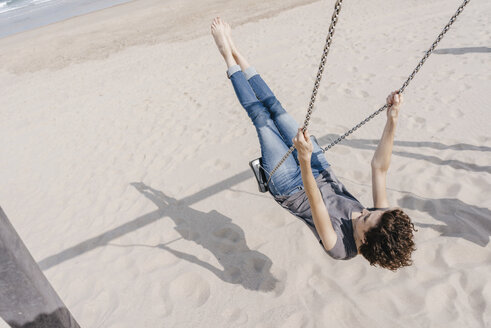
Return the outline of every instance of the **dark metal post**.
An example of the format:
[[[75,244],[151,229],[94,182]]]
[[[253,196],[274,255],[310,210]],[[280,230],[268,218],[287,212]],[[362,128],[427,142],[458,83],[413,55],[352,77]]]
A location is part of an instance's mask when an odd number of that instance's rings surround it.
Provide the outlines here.
[[[40,269],[0,206],[0,317],[13,328],[80,328],[80,327],[50,284]]]

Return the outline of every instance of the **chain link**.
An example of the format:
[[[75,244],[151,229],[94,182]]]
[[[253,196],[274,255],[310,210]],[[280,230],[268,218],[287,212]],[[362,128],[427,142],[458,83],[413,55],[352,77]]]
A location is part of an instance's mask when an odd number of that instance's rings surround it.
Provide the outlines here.
[[[302,130],[304,132],[309,124],[318,88],[320,84],[327,55],[328,55],[332,38],[341,8],[342,0],[337,0],[331,22],[322,57],[312,95],[311,100],[309,104],[307,113]],[[455,13],[451,18],[437,38],[426,52],[416,67],[403,84],[399,90],[399,94],[402,94],[411,81],[420,69],[455,21],[457,17],[463,11],[465,6],[471,1],[469,0],[464,0]],[[387,103],[354,127],[335,140],[325,148],[321,148],[322,152],[325,152],[344,139],[377,115],[383,111],[388,107]],[[295,150],[295,146],[292,146],[271,172],[266,184],[268,184],[272,176],[277,170]]]
[[[305,131],[309,124],[311,115],[312,114],[317,92],[322,76],[325,65],[326,58],[329,52],[332,39],[335,31],[335,27],[338,21],[338,17],[341,9],[341,5],[343,0],[336,0],[334,11],[332,16],[328,34],[321,59],[314,87],[308,109],[303,126],[302,131]],[[292,146],[279,162],[276,166],[270,173],[269,177],[266,184],[269,184],[270,179],[277,170],[293,152],[296,147]]]

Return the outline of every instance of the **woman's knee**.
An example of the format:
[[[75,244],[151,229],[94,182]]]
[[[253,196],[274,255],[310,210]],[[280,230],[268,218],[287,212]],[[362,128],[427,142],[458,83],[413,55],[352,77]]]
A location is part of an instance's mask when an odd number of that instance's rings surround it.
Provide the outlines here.
[[[264,105],[268,108],[270,108],[277,102],[279,102],[275,96],[273,95],[271,95],[261,100]]]
[[[255,126],[259,127],[267,125],[268,121],[268,120],[272,120],[269,113],[264,106],[256,104],[250,104],[246,109],[249,116]]]
[[[276,97],[272,96],[263,100],[263,104],[268,108],[271,113],[272,116],[275,117],[287,113],[285,109],[282,106],[280,102]]]

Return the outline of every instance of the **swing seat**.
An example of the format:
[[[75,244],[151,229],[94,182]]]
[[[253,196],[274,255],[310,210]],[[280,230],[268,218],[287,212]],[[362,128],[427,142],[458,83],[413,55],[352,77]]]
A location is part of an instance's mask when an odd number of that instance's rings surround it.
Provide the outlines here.
[[[268,191],[267,180],[264,170],[261,168],[262,164],[262,157],[260,157],[249,162],[249,166],[250,166],[253,172],[258,184],[259,191],[263,193]]]
[[[262,168],[262,157],[259,157],[249,162],[249,166],[250,166],[253,172],[258,184],[259,191],[263,193],[267,192],[269,189],[267,184],[267,180],[266,175],[263,169]],[[317,144],[319,143],[318,142],[315,136],[311,134],[311,139]]]

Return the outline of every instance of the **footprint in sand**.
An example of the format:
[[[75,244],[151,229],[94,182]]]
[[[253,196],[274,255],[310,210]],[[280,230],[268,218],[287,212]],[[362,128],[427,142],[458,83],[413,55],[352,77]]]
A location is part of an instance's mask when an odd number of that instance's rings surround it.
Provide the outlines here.
[[[84,316],[90,317],[101,318],[93,324],[94,327],[102,327],[106,319],[109,315],[117,310],[119,306],[119,298],[117,294],[110,289],[108,291],[104,291],[99,292],[96,296],[91,296],[91,301],[89,304],[85,304],[84,309]],[[98,306],[100,304],[104,304],[107,306],[103,307]]]
[[[342,147],[342,142],[341,142],[339,147],[333,148],[336,153],[336,154],[343,155],[349,155],[353,152],[347,147]]]
[[[219,172],[225,170],[226,170],[231,167],[231,163],[222,159],[218,158],[213,158],[211,159],[203,162],[200,166],[201,169],[210,172]]]
[[[358,68],[356,66],[352,66],[348,68],[348,71],[351,72],[355,73],[358,72]]]
[[[459,312],[455,311],[455,302],[457,299],[457,293],[454,287],[446,281],[442,283],[436,283],[432,286],[427,286],[426,291],[426,296],[425,300],[428,317],[436,322],[440,324],[453,322],[456,319],[458,319]]]
[[[265,229],[269,228],[274,229],[279,228],[285,226],[285,225],[287,221],[283,213],[278,213],[278,211],[271,211],[267,212],[266,210],[266,212],[255,215],[251,218],[251,220],[259,225],[264,226]]]
[[[358,181],[362,181],[365,179],[365,175],[364,172],[358,170],[354,170],[350,175],[351,175],[353,179]]]
[[[233,140],[237,139],[235,138],[246,136],[250,127],[241,127],[243,128],[239,128],[233,129],[233,131],[225,136],[224,140],[228,141]]]
[[[462,118],[464,116],[464,112],[457,108],[451,108],[453,109],[448,112],[449,116],[453,118]]]
[[[462,188],[461,184],[452,184],[447,188],[447,192],[446,195],[450,197],[457,197],[457,196],[459,192]]]
[[[432,105],[430,105],[427,107],[427,111],[430,112],[432,112],[436,110],[436,106]]]
[[[364,82],[371,82],[372,80],[375,76],[375,74],[369,73],[365,74],[364,73],[361,77],[361,80]]]
[[[187,272],[180,275],[169,283],[168,288],[168,295],[169,299],[165,300],[174,304],[186,304],[189,310],[199,307],[206,303],[210,296],[210,285],[205,279],[195,272]]]
[[[458,89],[459,91],[463,92],[468,90],[472,88],[471,86],[466,83],[464,83],[460,85]]]
[[[313,118],[312,116],[311,123],[312,123],[316,125],[321,125],[326,123],[327,122],[323,119],[319,117],[314,116]],[[320,135],[320,133],[318,133],[316,134]]]
[[[309,323],[311,324],[312,323],[308,316],[304,313],[302,311],[298,310],[298,311],[293,313],[288,316],[285,320],[279,327],[283,328],[296,327],[306,327],[310,326]]]
[[[441,103],[446,105],[451,104],[452,104],[459,98],[458,94],[457,96],[452,96],[441,98]]]
[[[329,100],[329,99],[328,95],[324,93],[325,94],[321,94],[319,99],[318,102],[319,103],[325,102]]]
[[[426,128],[426,119],[420,117],[410,116],[407,119],[407,124],[406,126],[410,129],[414,129],[418,130]]]
[[[367,98],[369,97],[369,93],[363,90],[357,90],[355,93],[356,96],[360,98]]]
[[[235,307],[231,308],[229,308],[222,311],[221,314],[223,318],[224,318],[226,323],[230,324],[234,323],[234,326],[247,324],[248,320],[248,316],[246,312],[239,308]]]
[[[184,95],[198,108],[202,107],[202,104],[195,98],[190,94],[188,92],[184,91]]]

